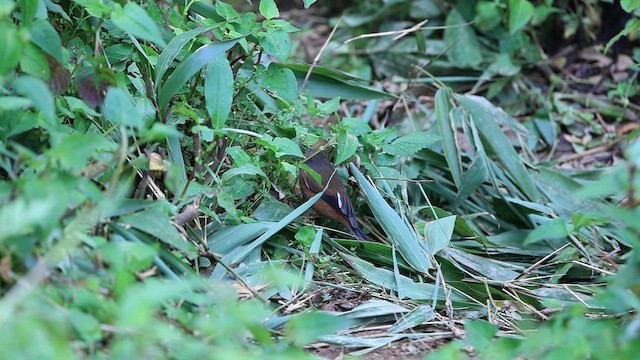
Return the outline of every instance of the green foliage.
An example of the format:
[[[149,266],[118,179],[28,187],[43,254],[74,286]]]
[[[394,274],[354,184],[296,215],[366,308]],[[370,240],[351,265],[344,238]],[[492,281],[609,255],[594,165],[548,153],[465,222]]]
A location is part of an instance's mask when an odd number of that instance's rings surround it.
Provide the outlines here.
[[[527,71],[543,59],[532,39],[548,17],[560,11],[549,2],[509,1],[444,2],[416,1],[362,2],[345,14],[333,40],[346,47],[315,65],[298,64],[300,30],[282,18],[276,1],[263,0],[247,11],[221,1],[172,2],[0,0],[0,346],[6,358],[192,358],[223,354],[230,358],[305,358],[304,346],[319,341],[370,351],[398,340],[428,338],[421,330],[444,311],[466,320],[467,340],[480,357],[589,357],[599,345],[606,356],[623,358],[636,350],[638,258],[633,250],[639,238],[637,201],[640,151],[637,144],[629,149],[624,163],[600,173],[557,170],[536,156],[541,147],[556,147],[558,127],[597,123],[588,108],[595,100],[606,119],[627,116],[637,76],[607,89],[608,98],[583,99],[559,85],[548,95],[535,91]],[[375,242],[353,241],[333,223],[320,218],[313,227],[303,215],[323,196],[322,192],[300,205],[296,182],[306,149],[322,137],[336,146],[334,162],[349,168],[360,191],[349,186],[357,216]],[[311,292],[327,284],[342,291],[366,294],[342,313],[312,310],[342,297]],[[433,103],[424,103],[422,94],[392,87],[371,88],[373,76],[418,84],[433,84]],[[569,310],[554,317],[534,335],[525,337],[522,329],[537,325],[546,308],[567,305]],[[387,332],[365,339],[356,332],[378,321],[392,324]],[[396,19],[423,20],[429,18],[435,27],[410,30]],[[462,342],[453,342],[443,353],[462,357]],[[375,30],[403,36],[353,37]],[[572,332],[577,347],[558,341]],[[336,120],[322,128],[313,124],[328,118]],[[342,167],[334,174],[346,183],[346,171]],[[622,2],[628,11],[638,8],[636,2]],[[388,106],[384,117],[374,115],[380,106]],[[638,26],[635,17],[622,34]],[[591,311],[604,319],[590,320]]]

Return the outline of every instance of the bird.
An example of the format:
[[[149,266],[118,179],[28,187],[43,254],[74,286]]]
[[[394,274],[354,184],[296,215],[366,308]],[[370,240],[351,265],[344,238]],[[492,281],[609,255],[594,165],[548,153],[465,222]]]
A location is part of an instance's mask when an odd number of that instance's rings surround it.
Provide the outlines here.
[[[308,172],[301,168],[300,171],[300,186],[303,197],[305,201],[326,189],[324,193],[312,207],[318,214],[336,221],[348,228],[350,232],[360,240],[368,240],[367,236],[363,233],[357,222],[356,217],[351,200],[344,185],[340,179],[333,164],[331,163],[330,154],[333,148],[326,139],[321,139],[306,151],[304,163],[321,177],[321,183],[318,183],[314,177]]]

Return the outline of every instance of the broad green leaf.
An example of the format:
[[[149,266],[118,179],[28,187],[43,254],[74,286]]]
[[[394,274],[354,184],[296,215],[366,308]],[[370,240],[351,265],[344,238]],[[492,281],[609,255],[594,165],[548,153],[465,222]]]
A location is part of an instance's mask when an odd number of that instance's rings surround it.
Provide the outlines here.
[[[237,167],[235,167],[227,171],[222,175],[221,179],[223,183],[227,181],[236,176],[247,175],[258,175],[266,178],[266,174],[258,167],[252,164],[244,164]]]
[[[470,24],[468,24],[457,10],[452,10],[447,16],[445,25],[447,26],[444,31],[444,38],[446,45],[450,48],[447,54],[449,59],[454,66],[462,68],[476,67],[483,61],[479,43],[473,30]]]
[[[631,13],[636,10],[640,8],[640,0],[621,0],[620,3],[621,7],[628,13]]]
[[[260,39],[260,44],[266,53],[274,57],[279,61],[284,64],[287,60],[289,56],[291,46],[291,42],[289,34],[282,30],[269,30],[264,38]]]
[[[434,220],[426,224],[424,231],[426,240],[430,250],[435,254],[444,248],[448,246],[451,240],[457,217],[456,215],[446,217]]]
[[[465,329],[467,333],[467,341],[476,349],[487,349],[492,344],[493,338],[496,334],[498,330],[498,326],[482,320],[477,320],[471,321],[465,323]]]
[[[39,10],[40,6],[40,0],[23,0],[19,2],[20,4],[20,12],[22,24],[21,25],[26,28],[30,26],[33,19],[36,15]]]
[[[71,324],[79,335],[81,339],[89,343],[100,341],[102,337],[102,331],[100,322],[94,317],[75,308],[70,308],[68,316]]]
[[[55,120],[55,115],[54,98],[47,85],[40,79],[30,76],[21,76],[13,81],[13,87],[18,93],[31,100],[33,105],[40,111],[41,111],[47,121],[52,122]]]
[[[256,142],[264,144],[275,153],[276,157],[280,158],[284,156],[291,156],[301,158],[304,156],[298,144],[287,138],[279,137],[272,139],[266,137]]]
[[[63,63],[62,46],[60,37],[49,21],[39,19],[33,22],[33,23],[29,30],[31,41],[44,51],[55,58],[58,62]]]
[[[328,98],[332,99],[338,97],[345,99],[375,99],[390,98],[393,96],[384,92],[371,89],[354,81],[357,79],[352,76],[320,67],[314,67],[312,72],[304,88],[301,87],[305,84],[305,79],[310,68],[310,65],[292,64],[283,65],[279,64],[276,66],[285,66],[293,71],[298,81],[298,88],[310,93],[315,98]]]
[[[86,9],[88,14],[95,17],[100,18],[104,17],[111,12],[111,8],[101,0],[72,0],[76,3]]]
[[[292,208],[288,205],[286,203],[275,200],[272,196],[265,196],[253,213],[251,214],[253,218],[259,221],[266,222],[276,222],[281,220],[291,212]]]
[[[164,110],[173,96],[177,93],[184,84],[214,58],[219,55],[224,53],[235,45],[239,39],[237,39],[214,43],[202,46],[181,63],[174,71],[160,89],[158,102],[160,109]]]
[[[54,161],[63,169],[68,170],[76,174],[89,165],[88,163],[89,159],[98,158],[98,150],[107,151],[114,151],[118,146],[106,137],[94,134],[84,134],[74,133],[66,136],[50,150],[50,158]]]
[[[260,0],[259,9],[260,13],[268,20],[278,17],[280,16],[279,11],[276,4],[274,0]]]
[[[111,14],[111,18],[114,24],[123,31],[126,32],[139,39],[153,42],[161,48],[165,48],[166,44],[160,33],[159,29],[144,9],[135,3],[131,2],[127,2],[124,8],[116,4],[113,13]]]
[[[47,81],[49,80],[51,75],[46,53],[32,43],[26,43],[21,51],[21,56],[19,62],[20,68],[24,73],[29,74]]]
[[[142,211],[121,217],[120,222],[126,225],[139,230],[155,237],[163,242],[184,252],[189,256],[196,256],[196,250],[193,245],[182,238],[177,230],[171,223],[169,217],[161,203],[158,204]]]
[[[354,136],[347,132],[343,132],[341,131],[338,137],[338,143],[335,164],[340,164],[345,161],[352,157],[355,153],[359,145],[358,139]]]
[[[0,98],[0,111],[8,111],[20,109],[24,107],[32,106],[32,101],[27,98],[23,97],[13,96],[4,96]]]
[[[228,226],[221,229],[208,236],[207,240],[210,248],[217,253],[222,254],[226,254],[235,249],[253,240],[265,232],[274,223],[266,222],[260,222],[258,223],[242,224],[234,226]]]
[[[509,0],[509,31],[512,35],[515,33],[527,24],[533,16],[534,8],[533,4],[527,0]]]
[[[494,28],[501,23],[501,16],[499,8],[497,3],[489,1],[480,1],[476,3],[476,15],[475,24],[481,31],[485,32]]]
[[[20,60],[22,48],[22,39],[19,35],[15,25],[11,22],[7,23],[3,21],[0,25],[0,74],[5,74],[8,70],[13,68],[17,65],[19,60]]]
[[[271,63],[261,80],[261,85],[273,95],[287,102],[292,103],[296,101],[298,97],[298,87],[295,75],[290,69],[278,66],[274,63]]]
[[[519,156],[502,130],[497,124],[491,113],[491,104],[484,99],[477,96],[467,95],[456,97],[462,104],[481,135],[484,147],[491,149],[493,154],[497,157],[505,168],[505,171],[509,177],[531,201],[539,201],[540,196],[534,183]]]
[[[155,71],[155,84],[156,88],[159,88],[162,82],[162,78],[173,62],[180,51],[186,44],[197,36],[203,33],[211,30],[214,26],[209,26],[207,27],[202,27],[187,31],[174,37],[160,54],[158,60]]]
[[[359,136],[369,133],[373,130],[369,125],[364,119],[358,118],[343,118],[341,122],[342,125],[348,128],[347,132],[354,136]]]
[[[213,129],[222,129],[230,113],[234,94],[233,89],[234,81],[232,69],[224,53],[215,57],[207,67],[205,78],[204,91],[206,107],[212,122]]]
[[[143,120],[139,113],[135,107],[131,95],[119,88],[113,87],[109,87],[103,106],[103,112],[107,120],[117,125],[127,126],[131,126],[135,128],[140,128],[143,124]]]
[[[564,219],[560,218],[556,218],[539,225],[529,233],[529,234],[524,240],[524,244],[529,244],[544,240],[561,239],[567,237],[569,233],[569,228]]]
[[[345,317],[319,312],[306,312],[298,315],[289,320],[285,327],[286,337],[299,346],[307,345],[317,339],[324,335],[332,334],[338,331],[350,328],[355,322]]]
[[[385,144],[383,147],[383,152],[396,156],[410,156],[432,144],[434,142],[440,139],[438,136],[423,132],[414,132],[396,139],[389,144]]]
[[[355,177],[358,184],[363,191],[365,199],[376,219],[389,237],[389,241],[396,246],[402,256],[413,268],[419,272],[425,272],[432,267],[431,262],[431,254],[424,243],[420,240],[415,232],[387,203],[382,197],[376,188],[372,186],[360,172],[355,165],[349,164],[352,173]]]

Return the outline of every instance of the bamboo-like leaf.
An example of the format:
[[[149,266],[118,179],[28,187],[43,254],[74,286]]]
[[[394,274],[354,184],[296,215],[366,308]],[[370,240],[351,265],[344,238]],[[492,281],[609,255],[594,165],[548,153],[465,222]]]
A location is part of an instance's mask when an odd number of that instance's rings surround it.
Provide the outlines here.
[[[451,107],[450,101],[451,95],[451,88],[444,88],[437,91],[435,97],[435,106],[436,120],[441,138],[443,152],[456,187],[460,188],[462,183],[460,157],[455,136],[455,125],[450,115]]]
[[[158,60],[155,71],[155,83],[156,89],[160,87],[162,78],[180,51],[186,44],[197,36],[203,33],[211,30],[213,26],[203,27],[184,32],[174,37],[169,43],[166,48],[162,51],[158,57]]]
[[[525,167],[522,160],[519,156],[502,130],[497,124],[488,107],[493,106],[483,99],[476,96],[466,95],[457,97],[467,111],[481,135],[484,146],[492,150],[493,154],[498,158],[504,167],[506,173],[509,177],[531,201],[539,201],[540,196],[536,187],[531,177]]]
[[[181,63],[174,71],[161,88],[159,93],[158,100],[160,109],[165,109],[171,99],[180,89],[185,83],[214,58],[232,48],[240,39],[235,39],[226,41],[214,43],[202,46]]]
[[[392,96],[388,93],[371,89],[367,86],[360,85],[354,81],[355,77],[341,73],[322,68],[315,67],[307,81],[304,91],[309,91],[313,97],[326,98],[334,98],[339,97],[342,99],[376,99],[391,98]],[[298,80],[298,86],[300,87],[304,84],[307,73],[310,67],[309,65],[295,65],[291,64],[283,65],[278,64],[278,66],[284,66],[292,70]]]
[[[375,217],[388,236],[390,241],[396,246],[403,257],[414,269],[420,272],[425,272],[431,268],[431,254],[424,243],[420,240],[414,230],[408,226],[382,197],[375,187],[371,185],[354,165],[350,163],[350,168],[365,196],[365,198]]]
[[[230,265],[235,265],[240,262],[253,251],[257,249],[270,238],[290,223],[310,209],[313,204],[325,193],[322,191],[295,209],[288,215],[278,222],[271,225],[267,231],[250,244],[246,246],[239,252],[230,256],[223,257],[223,260]]]

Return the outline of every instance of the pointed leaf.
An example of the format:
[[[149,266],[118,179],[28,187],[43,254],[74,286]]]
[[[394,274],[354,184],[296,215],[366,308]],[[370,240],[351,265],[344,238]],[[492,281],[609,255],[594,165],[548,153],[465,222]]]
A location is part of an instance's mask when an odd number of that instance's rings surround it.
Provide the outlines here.
[[[233,99],[233,89],[234,81],[232,69],[224,53],[215,57],[207,67],[207,71],[205,75],[204,91],[206,106],[208,112],[211,118],[213,129],[222,129],[230,113]]]

